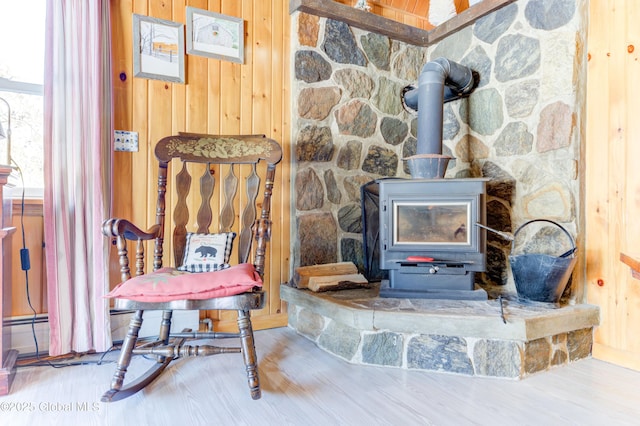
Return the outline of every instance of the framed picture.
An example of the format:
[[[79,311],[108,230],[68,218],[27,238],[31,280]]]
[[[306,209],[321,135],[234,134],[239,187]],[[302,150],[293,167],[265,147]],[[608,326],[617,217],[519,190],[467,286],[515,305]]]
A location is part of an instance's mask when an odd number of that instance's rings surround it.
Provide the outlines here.
[[[240,18],[228,16],[188,6],[187,7],[187,53],[225,60],[238,63],[244,63],[244,21]]]
[[[185,83],[184,50],[184,25],[175,22],[133,14],[133,27],[134,77],[140,77],[180,83]]]

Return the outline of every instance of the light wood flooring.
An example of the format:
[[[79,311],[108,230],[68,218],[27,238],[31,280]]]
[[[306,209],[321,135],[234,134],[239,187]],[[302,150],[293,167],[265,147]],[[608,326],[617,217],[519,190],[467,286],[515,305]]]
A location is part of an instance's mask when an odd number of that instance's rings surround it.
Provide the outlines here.
[[[640,424],[640,373],[593,359],[584,360],[518,381],[478,378],[446,374],[352,365],[325,352],[291,329],[281,328],[256,332],[263,396],[258,402],[250,399],[241,358],[235,353],[202,358],[177,360],[147,389],[125,400],[112,403],[100,403],[100,396],[107,388],[114,368],[113,364],[76,366],[64,368],[38,367],[20,367],[8,396],[0,397],[0,425],[11,425],[330,425],[625,425]],[[148,360],[136,356],[131,373],[144,369]],[[104,358],[114,360],[118,353],[110,353]]]

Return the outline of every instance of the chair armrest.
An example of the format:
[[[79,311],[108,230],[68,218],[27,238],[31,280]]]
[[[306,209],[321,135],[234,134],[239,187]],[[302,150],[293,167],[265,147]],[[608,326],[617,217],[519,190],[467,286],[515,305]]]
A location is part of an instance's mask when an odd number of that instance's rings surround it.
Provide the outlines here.
[[[159,225],[154,225],[145,232],[126,219],[111,218],[103,221],[102,230],[103,234],[108,237],[123,237],[129,240],[149,240],[157,238],[161,236],[160,232],[161,230]]]

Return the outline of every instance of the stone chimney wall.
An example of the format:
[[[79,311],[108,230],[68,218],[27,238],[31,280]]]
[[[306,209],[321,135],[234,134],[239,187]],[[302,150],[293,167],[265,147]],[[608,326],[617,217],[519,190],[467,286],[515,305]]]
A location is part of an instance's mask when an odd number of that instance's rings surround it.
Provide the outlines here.
[[[354,28],[341,22],[297,12],[294,18],[294,68],[292,122],[295,147],[294,206],[295,212],[293,266],[350,261],[363,268],[363,255],[360,186],[376,178],[391,176],[411,178],[404,158],[416,153],[416,114],[403,108],[400,93],[406,85],[417,85],[419,74],[426,61],[442,56],[472,68],[480,74],[480,85],[468,98],[447,103],[444,108],[443,154],[452,156],[445,178],[489,177],[487,200],[488,227],[511,233],[527,220],[543,218],[558,222],[572,234],[580,246],[582,225],[581,150],[584,140],[587,2],[583,0],[519,0],[485,17],[429,48],[414,46]],[[512,248],[510,242],[488,232],[487,273],[479,274],[478,281],[492,296],[516,291],[507,260]],[[536,223],[517,236],[528,252],[561,254],[569,243],[559,227]],[[581,294],[581,289],[567,288],[566,298]]]

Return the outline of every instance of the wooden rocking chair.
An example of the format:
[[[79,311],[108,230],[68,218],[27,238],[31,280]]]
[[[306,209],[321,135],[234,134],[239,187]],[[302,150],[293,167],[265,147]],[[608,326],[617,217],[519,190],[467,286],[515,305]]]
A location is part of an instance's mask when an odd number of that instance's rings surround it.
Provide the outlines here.
[[[252,399],[259,399],[261,395],[250,310],[261,309],[265,303],[265,294],[261,289],[265,263],[266,247],[271,231],[270,208],[276,165],[281,160],[282,152],[278,143],[263,136],[222,136],[183,133],[164,138],[156,145],[155,154],[159,162],[157,194],[156,223],[145,231],[126,220],[114,218],[106,220],[103,225],[103,235],[116,240],[122,282],[106,296],[114,299],[114,308],[120,310],[135,310],[121,352],[110,388],[102,397],[103,402],[116,401],[127,397],[142,389],[158,377],[171,361],[181,357],[210,355],[231,352],[242,353]],[[170,333],[172,310],[236,310],[239,333],[197,332],[187,330],[177,333]],[[167,230],[172,229],[172,249],[176,268],[163,268],[163,251],[168,165],[181,166],[181,171],[174,176],[176,200],[173,215],[173,226],[167,225]],[[158,339],[138,346],[138,336],[145,310],[163,310]],[[141,377],[124,385],[124,378],[134,353],[155,357],[155,364]],[[190,340],[214,339],[239,337],[240,347],[222,347],[207,345],[191,346],[186,343]],[[131,273],[126,240],[135,242],[135,277]],[[199,189],[190,193],[191,171],[201,169],[203,173],[199,180]],[[147,249],[149,258],[153,252],[153,271],[145,275],[145,241],[154,246]],[[227,173],[218,187],[222,193],[214,197],[215,183],[214,173]],[[228,259],[233,247],[238,252],[238,264],[230,266]],[[219,218],[214,222],[212,205],[221,205]],[[191,217],[196,219],[198,228],[189,232],[187,228]],[[239,224],[234,224],[235,208],[242,211]],[[208,233],[213,222],[220,229],[216,235]],[[188,206],[198,207],[196,216],[190,216]],[[240,170],[248,176],[240,180],[236,175]],[[263,197],[258,197],[261,188]],[[199,195],[200,203],[194,200]]]

